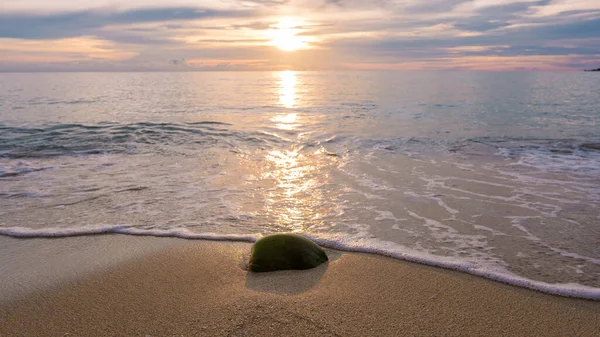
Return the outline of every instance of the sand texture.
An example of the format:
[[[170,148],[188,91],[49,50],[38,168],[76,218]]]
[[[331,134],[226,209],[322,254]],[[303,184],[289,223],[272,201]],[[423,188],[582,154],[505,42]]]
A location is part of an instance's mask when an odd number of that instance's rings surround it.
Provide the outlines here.
[[[5,303],[0,308],[0,336],[597,336],[600,329],[600,302],[563,298],[514,287],[460,273],[367,254],[343,253],[329,250],[330,262],[311,270],[253,274],[243,269],[244,261],[250,250],[250,244],[238,243],[182,240],[183,244],[169,247],[132,261],[127,261],[54,286]],[[146,239],[131,237],[131,241]]]

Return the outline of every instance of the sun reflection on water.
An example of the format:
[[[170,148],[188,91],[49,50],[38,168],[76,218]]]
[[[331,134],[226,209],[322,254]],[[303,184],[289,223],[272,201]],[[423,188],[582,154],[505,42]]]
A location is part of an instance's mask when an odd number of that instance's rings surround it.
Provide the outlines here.
[[[264,172],[263,178],[273,179],[276,185],[276,189],[269,192],[266,199],[266,208],[275,218],[279,225],[293,231],[305,231],[313,217],[312,208],[319,203],[321,198],[319,193],[315,191],[318,184],[317,176],[319,165],[312,154],[304,153],[302,145],[296,144],[287,149],[276,149],[267,153],[265,157],[267,164],[268,170]],[[296,73],[292,71],[283,71],[278,73],[279,79],[279,104],[288,109],[296,108],[298,98],[296,90],[297,82]],[[307,121],[302,118],[300,114],[288,111],[277,114],[270,118],[276,128],[290,135],[299,131]]]
[[[295,110],[302,106],[303,96],[308,94],[305,90],[304,79],[293,71],[283,71],[275,74],[278,87],[275,93],[279,98],[278,104],[283,107],[280,111],[269,117],[274,134],[292,144],[282,147],[271,149],[265,154],[260,179],[264,183],[273,184],[265,193],[264,206],[269,218],[274,222],[273,226],[287,231],[298,232],[306,232],[323,225],[324,221],[323,217],[331,213],[331,203],[326,200],[324,187],[330,179],[329,173],[338,158],[328,155],[321,144],[312,144],[307,135],[314,132],[314,126],[321,121],[322,116],[314,114],[307,115],[307,111]]]
[[[306,223],[314,217],[311,213],[312,208],[316,204],[320,203],[320,194],[312,191],[318,184],[313,174],[318,170],[318,166],[302,153],[299,148],[292,148],[288,150],[274,150],[269,152],[266,156],[267,161],[272,165],[271,170],[266,172],[266,176],[275,180],[277,185],[277,192],[270,193],[267,199],[267,207],[270,211],[274,212],[279,224],[295,231],[301,231],[306,229]]]
[[[294,113],[290,114],[287,114],[277,115],[272,118],[271,117],[271,121],[275,122],[278,129],[288,131],[292,131],[294,130],[301,125],[297,123],[298,119],[298,115]]]
[[[279,84],[280,85],[279,92],[279,103],[287,108],[294,108],[296,103],[297,98],[296,91],[296,72],[287,70],[279,72],[280,79]]]

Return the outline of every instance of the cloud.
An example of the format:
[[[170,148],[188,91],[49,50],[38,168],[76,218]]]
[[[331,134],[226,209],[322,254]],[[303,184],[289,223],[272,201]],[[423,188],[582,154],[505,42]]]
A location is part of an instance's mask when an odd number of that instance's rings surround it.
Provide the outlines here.
[[[231,11],[202,9],[191,7],[179,7],[177,8],[158,8],[129,10],[125,11],[103,10],[88,10],[64,13],[42,14],[0,14],[0,38],[49,39],[64,38],[94,34],[101,28],[113,25],[126,25],[147,23],[187,21],[221,17],[234,18],[251,15],[248,11]]]
[[[425,13],[427,14],[445,12],[450,12],[457,8],[460,5],[465,3],[472,2],[469,0],[430,0],[432,1],[427,1],[411,3],[409,2],[407,6],[407,11],[411,13]]]
[[[168,63],[174,66],[182,66],[187,65],[187,64],[186,60],[182,58],[183,59],[172,59],[168,61]]]
[[[368,2],[360,0],[232,0],[225,1],[191,0],[156,1],[86,0],[71,6],[68,0],[45,1],[21,0],[8,2],[7,10],[0,13],[0,37],[13,41],[0,50],[1,69],[12,69],[21,55],[19,66],[71,69],[144,70],[267,69],[385,68],[398,69],[403,64],[430,69],[480,69],[494,65],[494,69],[574,68],[599,62],[600,1],[594,0],[413,0],[376,0]],[[311,50],[284,53],[269,45],[271,37],[266,32],[284,17],[297,19],[296,35],[311,41]],[[50,43],[71,44],[71,50],[25,50],[15,40],[46,47]],[[78,38],[107,52],[91,53],[73,42]],[[504,63],[503,66],[487,62],[486,58]],[[98,55],[119,55],[109,60]],[[45,6],[41,12],[33,3]],[[538,68],[532,65],[540,61]]]

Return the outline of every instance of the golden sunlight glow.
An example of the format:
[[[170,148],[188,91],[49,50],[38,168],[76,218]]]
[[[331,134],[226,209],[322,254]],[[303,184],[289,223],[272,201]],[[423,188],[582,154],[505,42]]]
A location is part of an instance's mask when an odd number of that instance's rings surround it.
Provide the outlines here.
[[[315,169],[300,152],[299,148],[291,148],[293,149],[280,151],[277,150],[269,152],[266,159],[275,166],[273,170],[267,175],[276,179],[278,187],[282,193],[270,194],[267,200],[267,209],[271,209],[272,204],[279,204],[276,215],[279,223],[296,231],[305,230],[305,222],[311,218],[312,204],[318,203],[320,196],[310,193],[315,187],[316,181],[307,177]],[[283,196],[283,200],[279,199]],[[282,201],[277,202],[278,199]]]
[[[280,77],[279,86],[280,84],[279,93],[279,103],[287,108],[294,108],[296,101],[296,73],[293,71],[282,71],[278,73]]]
[[[326,221],[322,217],[332,213],[331,206],[326,200],[323,187],[330,179],[329,173],[332,166],[338,165],[338,157],[330,153],[322,145],[320,150],[314,151],[315,147],[296,144],[289,147],[270,151],[265,156],[260,171],[256,174],[262,182],[273,184],[273,187],[264,189],[265,193],[265,199],[264,206],[269,217],[273,218],[276,227],[297,232],[302,232],[323,226]],[[268,118],[272,122],[274,135],[282,139],[290,139],[295,136],[299,140],[306,137],[304,132],[310,124],[321,123],[324,117],[313,113],[309,114],[293,109],[282,109]],[[293,71],[283,71],[272,74],[279,77],[279,103],[288,108],[303,106],[304,95],[307,95],[305,77]],[[261,212],[260,216],[265,217]]]
[[[281,116],[275,116],[274,119],[276,121],[281,122],[279,123],[291,124],[295,123],[297,119],[297,114],[293,113],[294,114],[290,114]]]
[[[298,27],[301,25],[298,21],[291,18],[282,18],[278,24],[272,26],[267,32],[270,39],[270,45],[277,47],[282,50],[287,52],[309,48],[307,38],[296,35],[302,31]]]
[[[21,63],[32,62],[48,63],[57,62],[65,62],[84,61],[90,59],[97,59],[118,61],[132,58],[139,54],[137,52],[122,50],[113,42],[101,40],[91,37],[79,37],[77,38],[72,38],[45,40],[0,39],[0,61]]]
[[[290,131],[295,129],[300,125],[296,123],[297,119],[297,114],[289,114],[287,115],[280,115],[274,116],[271,120],[276,123],[279,123],[275,126],[281,130],[285,130]]]

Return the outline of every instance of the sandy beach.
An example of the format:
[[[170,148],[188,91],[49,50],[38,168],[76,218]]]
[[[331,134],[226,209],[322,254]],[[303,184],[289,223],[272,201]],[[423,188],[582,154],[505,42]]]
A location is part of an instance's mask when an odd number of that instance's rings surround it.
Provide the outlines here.
[[[58,278],[54,283],[0,303],[0,336],[379,336],[595,336],[600,330],[600,302],[565,298],[514,287],[462,273],[371,255],[328,250],[331,262],[309,271],[292,271],[258,274],[248,273],[243,267],[251,246],[247,243],[199,241],[123,236],[116,235],[53,240],[48,238],[44,242],[47,247],[93,239],[112,251],[144,248],[144,253],[134,254],[135,258],[121,259],[68,277]],[[36,240],[2,239],[13,246],[34,245]],[[6,271],[9,263],[20,264],[18,255],[10,262],[2,260],[2,270]],[[93,254],[79,259],[80,265],[87,265]],[[115,238],[119,241],[117,246],[101,242]],[[3,283],[9,284],[11,276],[4,275]],[[41,274],[30,279],[44,278]]]

